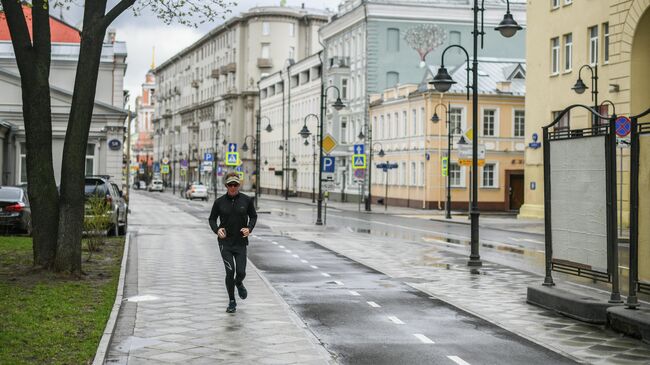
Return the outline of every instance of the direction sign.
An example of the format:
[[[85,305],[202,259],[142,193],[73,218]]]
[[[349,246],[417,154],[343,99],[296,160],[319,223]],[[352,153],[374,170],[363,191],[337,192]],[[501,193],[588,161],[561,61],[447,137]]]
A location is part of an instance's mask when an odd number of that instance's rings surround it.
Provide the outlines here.
[[[620,137],[624,137],[630,134],[631,130],[631,121],[628,117],[624,116],[623,116],[616,118],[615,125],[615,133]]]
[[[354,147],[354,154],[365,154],[365,145],[363,144],[355,144]]]
[[[238,152],[227,152],[226,155],[226,165],[231,166],[237,166],[239,161],[239,157]]]
[[[235,143],[229,143],[228,146],[228,152],[237,152],[237,144]]]
[[[324,173],[334,173],[335,171],[335,157],[323,156],[321,162],[321,171]]]
[[[204,153],[204,159],[202,160],[207,161],[211,161],[209,162],[213,161],[213,154],[208,152],[206,153]]]
[[[327,134],[323,139],[322,144],[322,148],[325,153],[328,154],[338,145],[337,141],[329,134]]]
[[[366,167],[366,155],[364,154],[354,154],[352,157],[352,168],[356,170],[357,169],[365,169]]]

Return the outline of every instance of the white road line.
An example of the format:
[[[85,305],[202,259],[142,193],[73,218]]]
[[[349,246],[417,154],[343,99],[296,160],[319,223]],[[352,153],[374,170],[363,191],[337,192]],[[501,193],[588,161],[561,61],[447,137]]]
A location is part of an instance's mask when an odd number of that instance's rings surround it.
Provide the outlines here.
[[[287,250],[284,251],[287,253],[292,253],[292,251],[287,249]]]
[[[331,275],[327,273],[321,272],[321,275],[325,277],[331,277]]]
[[[430,339],[426,336],[422,334],[414,334],[414,336],[420,340],[422,342],[426,344],[435,344],[435,342]]]
[[[309,262],[306,260],[302,259],[301,262],[306,264]]]
[[[344,285],[344,283],[340,281],[334,281],[335,284],[342,286]]]
[[[447,356],[450,360],[454,361],[456,364],[461,365],[470,365],[469,363],[461,359],[460,357],[456,356]]]
[[[348,231],[352,233],[354,233],[354,231],[351,227],[347,227]]]
[[[318,267],[314,265],[310,265],[311,268],[314,269],[318,269]]]
[[[354,296],[359,296],[361,295],[357,292],[352,290],[349,290],[349,293]]]
[[[278,243],[274,241],[272,241],[272,244],[277,245],[278,245]]]
[[[299,255],[295,254],[293,254],[292,257],[297,258],[299,258]]]
[[[387,318],[393,322],[393,323],[398,324],[405,324],[405,323],[396,317],[394,316],[390,316]]]
[[[279,248],[284,249],[285,247],[286,246],[280,245]]]
[[[368,301],[367,304],[374,308],[379,308],[382,307],[378,304],[372,301]]]
[[[544,242],[532,239],[528,239],[526,238],[522,240],[524,241],[534,243],[540,244],[544,244]]]

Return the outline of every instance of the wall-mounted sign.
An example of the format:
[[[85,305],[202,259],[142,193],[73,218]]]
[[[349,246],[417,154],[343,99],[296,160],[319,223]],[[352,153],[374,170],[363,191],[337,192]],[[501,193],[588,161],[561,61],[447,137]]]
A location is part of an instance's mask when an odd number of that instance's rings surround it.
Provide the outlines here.
[[[538,141],[538,134],[533,132],[532,137],[533,142],[529,143],[529,147],[533,149],[537,149],[541,147],[541,143],[539,142]]]
[[[111,139],[113,140],[108,141],[108,147],[112,150],[120,150],[122,145],[122,143],[120,140],[116,139]]]

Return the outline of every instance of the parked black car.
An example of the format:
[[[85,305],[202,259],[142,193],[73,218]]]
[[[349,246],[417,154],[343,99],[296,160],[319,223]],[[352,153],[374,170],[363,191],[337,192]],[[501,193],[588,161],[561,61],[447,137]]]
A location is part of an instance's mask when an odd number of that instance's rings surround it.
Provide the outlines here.
[[[115,236],[121,235],[125,234],[127,226],[127,218],[128,210],[124,201],[120,190],[110,182],[108,176],[87,176],[85,179],[85,195],[87,198],[93,195],[106,198],[106,203],[110,205],[110,220],[111,224],[108,233]]]
[[[32,226],[31,211],[27,191],[20,187],[8,186],[0,186],[0,228],[3,232],[14,231],[21,231],[31,236]]]

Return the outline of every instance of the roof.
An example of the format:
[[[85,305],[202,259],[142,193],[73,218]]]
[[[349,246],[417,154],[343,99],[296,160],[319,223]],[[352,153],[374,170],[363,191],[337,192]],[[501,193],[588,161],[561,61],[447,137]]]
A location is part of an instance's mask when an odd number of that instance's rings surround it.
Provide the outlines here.
[[[478,73],[478,93],[490,95],[504,95],[525,96],[525,86],[526,66],[524,60],[510,59],[504,59],[484,58],[479,60]],[[466,93],[467,77],[466,64],[464,63],[447,69],[455,83],[450,89],[448,93]],[[423,78],[423,83],[428,83],[438,71],[439,65],[429,65]],[[509,92],[498,91],[497,87],[499,82],[510,82]]]
[[[50,15],[50,24],[51,42],[56,43],[81,43],[80,30],[68,24],[61,20]],[[0,40],[10,41],[11,37],[4,12],[0,12]],[[28,6],[24,5],[22,6],[30,36],[32,36],[32,9]]]

